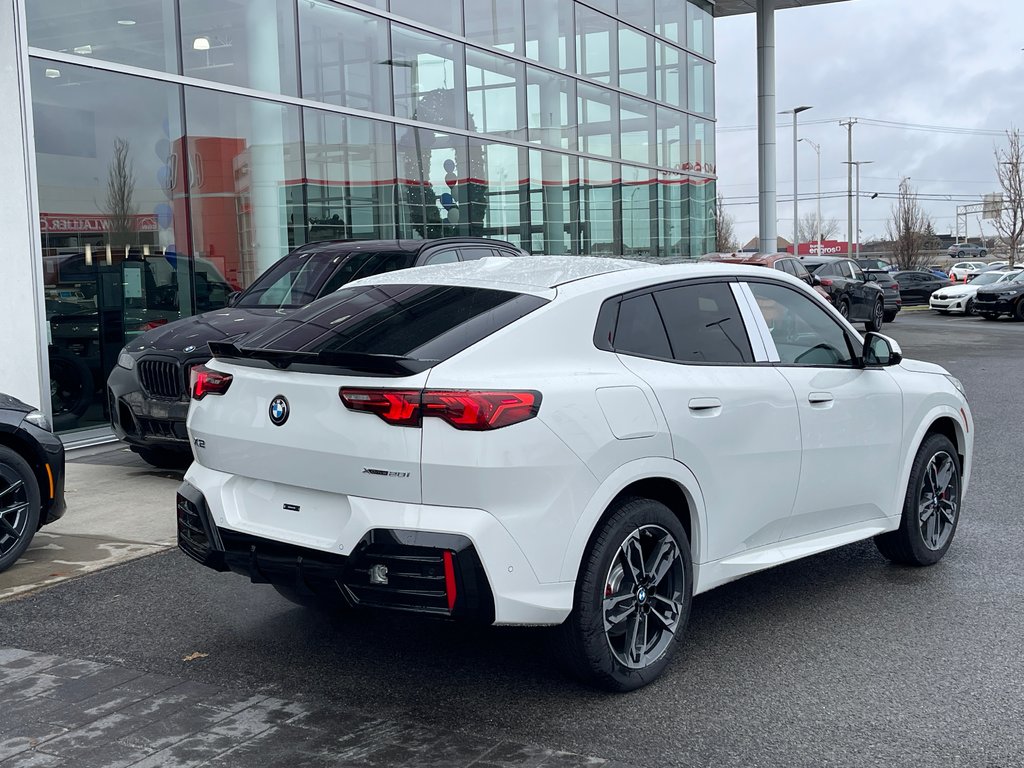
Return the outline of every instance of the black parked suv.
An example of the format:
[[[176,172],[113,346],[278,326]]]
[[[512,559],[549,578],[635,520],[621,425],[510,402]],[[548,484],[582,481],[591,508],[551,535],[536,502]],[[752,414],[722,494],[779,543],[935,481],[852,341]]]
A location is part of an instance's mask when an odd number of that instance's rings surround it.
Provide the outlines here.
[[[979,288],[975,296],[974,305],[974,312],[987,320],[995,320],[1003,314],[1007,314],[1015,320],[1024,321],[1024,271],[1011,280]]]
[[[829,293],[830,300],[843,316],[852,322],[863,322],[866,330],[878,332],[885,321],[886,311],[883,290],[876,282],[868,280],[860,266],[851,259],[840,257],[816,256],[803,258],[804,267],[817,279],[819,284]]]
[[[112,425],[117,436],[124,441],[147,462],[162,469],[187,466],[192,456],[185,425],[189,402],[188,384],[191,368],[210,359],[209,341],[236,341],[360,277],[417,266],[471,260],[495,256],[515,257],[525,255],[518,247],[502,241],[469,237],[424,240],[336,241],[310,243],[295,249],[267,270],[243,292],[231,295],[229,306],[167,324],[147,332],[125,345],[106,383]]]

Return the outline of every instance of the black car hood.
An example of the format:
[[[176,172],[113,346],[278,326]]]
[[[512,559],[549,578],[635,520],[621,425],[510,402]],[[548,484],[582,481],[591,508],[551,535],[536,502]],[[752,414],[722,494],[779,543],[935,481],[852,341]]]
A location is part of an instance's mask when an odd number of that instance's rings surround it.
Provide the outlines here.
[[[6,394],[0,393],[0,411],[11,411],[23,414],[31,413],[35,408],[12,396]],[[18,421],[22,420],[19,417]]]
[[[978,289],[977,295],[993,295],[1009,294],[1016,295],[1024,293],[1024,283],[1020,283],[1014,281],[1001,284],[994,284],[989,286],[985,286]]]
[[[230,307],[216,310],[179,320],[146,332],[129,343],[128,349],[133,355],[146,351],[188,353],[209,351],[207,346],[210,341],[236,341],[242,337],[263,328],[295,311],[288,309]]]

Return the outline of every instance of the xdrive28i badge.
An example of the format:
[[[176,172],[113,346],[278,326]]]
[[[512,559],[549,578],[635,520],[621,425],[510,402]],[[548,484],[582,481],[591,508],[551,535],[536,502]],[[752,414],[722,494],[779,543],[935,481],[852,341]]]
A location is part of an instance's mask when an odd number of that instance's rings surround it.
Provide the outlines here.
[[[282,395],[277,395],[271,400],[269,408],[269,416],[272,423],[277,426],[281,426],[287,421],[290,411],[289,404],[286,398]]]

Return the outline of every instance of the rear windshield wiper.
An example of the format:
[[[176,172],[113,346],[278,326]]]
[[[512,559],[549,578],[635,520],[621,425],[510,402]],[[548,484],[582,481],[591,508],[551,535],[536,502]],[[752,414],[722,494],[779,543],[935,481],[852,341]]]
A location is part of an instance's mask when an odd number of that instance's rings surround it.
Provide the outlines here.
[[[339,351],[306,352],[282,350],[242,348],[231,342],[210,342],[210,349],[214,357],[258,360],[266,362],[278,369],[284,370],[295,364],[299,364],[402,376],[418,373],[436,364],[438,360],[426,360],[395,355]]]

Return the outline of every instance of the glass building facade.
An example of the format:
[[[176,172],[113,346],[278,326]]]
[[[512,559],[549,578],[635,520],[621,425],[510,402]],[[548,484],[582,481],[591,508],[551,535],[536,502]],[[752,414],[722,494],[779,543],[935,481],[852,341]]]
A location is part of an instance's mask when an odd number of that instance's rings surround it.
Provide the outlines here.
[[[125,341],[171,320],[219,307],[294,246],[325,239],[390,239],[472,235],[506,239],[533,253],[689,258],[714,250],[713,211],[715,192],[713,33],[710,3],[694,0],[416,0],[31,0],[26,7],[43,262],[55,421],[65,430],[107,423],[102,385]]]

